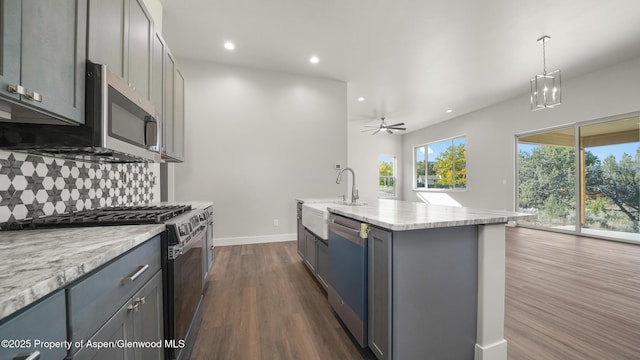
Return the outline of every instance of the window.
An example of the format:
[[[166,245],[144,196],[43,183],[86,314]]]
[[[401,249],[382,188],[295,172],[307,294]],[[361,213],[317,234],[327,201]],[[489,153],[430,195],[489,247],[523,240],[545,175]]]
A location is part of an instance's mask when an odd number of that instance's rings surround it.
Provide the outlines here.
[[[458,137],[414,147],[414,169],[415,179],[414,183],[416,189],[466,189],[466,137]]]
[[[396,181],[395,176],[396,174],[395,157],[387,156],[379,157],[379,191],[378,196],[387,198],[396,196],[396,189],[395,185]]]

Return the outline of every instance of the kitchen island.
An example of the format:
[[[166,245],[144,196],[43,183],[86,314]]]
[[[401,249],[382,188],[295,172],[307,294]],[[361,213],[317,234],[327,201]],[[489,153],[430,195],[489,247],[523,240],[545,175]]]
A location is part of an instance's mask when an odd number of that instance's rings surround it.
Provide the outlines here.
[[[507,343],[504,337],[505,267],[505,225],[510,221],[531,217],[531,215],[504,211],[456,207],[390,200],[377,200],[367,205],[351,206],[328,206],[332,217],[341,216],[364,223],[368,241],[368,346],[380,360],[418,358],[496,360],[507,359]],[[331,252],[332,238],[330,234],[329,247]]]

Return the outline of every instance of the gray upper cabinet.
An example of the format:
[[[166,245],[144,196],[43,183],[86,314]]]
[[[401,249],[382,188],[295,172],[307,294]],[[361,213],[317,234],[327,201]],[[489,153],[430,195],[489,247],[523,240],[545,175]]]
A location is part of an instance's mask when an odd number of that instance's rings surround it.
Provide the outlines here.
[[[128,8],[128,0],[101,0],[89,2],[88,41],[88,49],[89,59],[95,63],[106,64],[112,72],[125,79],[125,15],[125,8]]]
[[[174,111],[174,131],[173,135],[174,141],[174,154],[176,159],[181,160],[184,158],[184,147],[185,125],[185,81],[181,71],[176,66],[174,98],[175,96]]]
[[[169,50],[165,48],[164,67],[165,65],[164,90],[163,136],[162,155],[164,160],[171,162],[180,162],[184,160],[184,144],[185,102],[185,85],[184,78],[176,63],[175,59]]]
[[[86,0],[24,0],[22,1],[1,1],[0,22],[1,35],[0,42],[0,96],[14,101],[18,101],[24,106],[47,114],[65,122],[84,123],[84,89],[86,49]]]
[[[153,21],[140,0],[102,0],[89,2],[88,29],[88,59],[93,62],[107,65],[111,71],[120,76],[129,83],[130,87],[147,100],[151,100],[151,49]]]
[[[134,89],[145,98],[150,100],[151,49],[152,21],[150,16],[146,11],[140,1],[142,0],[130,0],[129,9],[129,20],[128,37],[129,41],[128,46],[129,51],[128,58],[128,78]]]

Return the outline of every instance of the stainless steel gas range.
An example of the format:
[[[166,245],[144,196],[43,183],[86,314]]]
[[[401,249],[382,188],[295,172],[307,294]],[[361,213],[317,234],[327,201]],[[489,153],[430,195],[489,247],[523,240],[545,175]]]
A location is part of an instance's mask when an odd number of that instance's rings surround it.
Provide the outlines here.
[[[50,228],[156,224],[166,224],[166,230],[162,236],[162,252],[164,316],[165,358],[169,360],[189,358],[197,333],[201,319],[201,305],[208,259],[212,257],[212,236],[213,214],[211,205],[204,208],[193,208],[189,205],[157,205],[115,207],[87,210],[66,214],[49,216],[3,224],[0,229],[5,230],[20,230]]]

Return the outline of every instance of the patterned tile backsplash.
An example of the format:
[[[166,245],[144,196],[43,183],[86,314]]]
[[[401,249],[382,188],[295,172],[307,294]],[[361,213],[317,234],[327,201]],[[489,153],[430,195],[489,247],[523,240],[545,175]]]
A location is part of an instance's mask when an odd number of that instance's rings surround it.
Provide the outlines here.
[[[87,209],[121,205],[138,205],[160,200],[154,198],[154,188],[158,182],[158,175],[149,164],[100,164],[46,157],[15,152],[0,151],[0,223],[47,215],[67,213]]]

